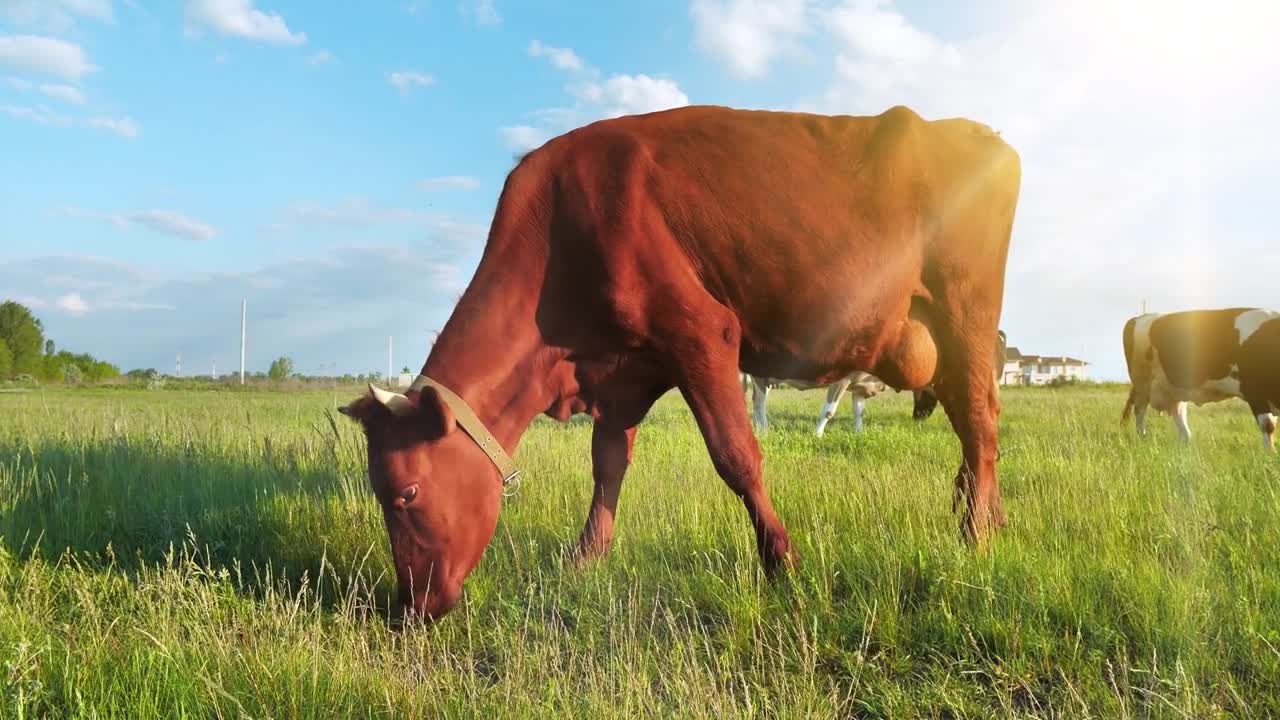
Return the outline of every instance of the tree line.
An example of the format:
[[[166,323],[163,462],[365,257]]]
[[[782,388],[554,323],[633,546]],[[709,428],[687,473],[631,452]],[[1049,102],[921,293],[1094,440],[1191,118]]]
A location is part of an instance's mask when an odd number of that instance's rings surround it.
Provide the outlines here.
[[[54,341],[45,337],[43,325],[25,305],[11,300],[0,304],[0,379],[27,378],[45,381],[74,383],[99,381],[121,375],[119,368],[87,353],[73,353],[66,350],[58,350]]]

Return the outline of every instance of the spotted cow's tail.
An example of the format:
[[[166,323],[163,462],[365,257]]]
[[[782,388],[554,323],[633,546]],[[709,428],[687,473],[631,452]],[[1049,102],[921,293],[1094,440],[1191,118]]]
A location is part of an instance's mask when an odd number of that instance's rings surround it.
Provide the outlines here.
[[[1122,340],[1126,364],[1130,377],[1130,390],[1122,414],[1121,423],[1124,424],[1128,420],[1130,413],[1134,406],[1135,394],[1135,360],[1134,356],[1136,317],[1128,319],[1123,327],[1122,334]]]

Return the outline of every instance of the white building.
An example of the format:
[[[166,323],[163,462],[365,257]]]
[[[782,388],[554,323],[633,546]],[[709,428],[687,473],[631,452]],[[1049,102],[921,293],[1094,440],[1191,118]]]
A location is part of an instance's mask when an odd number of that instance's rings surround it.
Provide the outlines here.
[[[1024,355],[1015,347],[1008,347],[1007,352],[1006,363],[1002,380],[1002,384],[1042,385],[1050,382],[1057,378],[1064,378],[1068,380],[1086,380],[1088,362],[1067,356],[1054,356]]]

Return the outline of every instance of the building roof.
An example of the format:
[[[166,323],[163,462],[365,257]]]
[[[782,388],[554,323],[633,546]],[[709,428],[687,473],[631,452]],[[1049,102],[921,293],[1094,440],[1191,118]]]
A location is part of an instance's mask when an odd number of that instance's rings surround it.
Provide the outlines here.
[[[1013,360],[1019,360],[1022,356],[1020,352],[1016,346],[1011,346],[1006,349],[1006,361]]]
[[[1028,364],[1043,364],[1073,366],[1087,366],[1089,362],[1067,356],[1018,355],[1019,362]]]

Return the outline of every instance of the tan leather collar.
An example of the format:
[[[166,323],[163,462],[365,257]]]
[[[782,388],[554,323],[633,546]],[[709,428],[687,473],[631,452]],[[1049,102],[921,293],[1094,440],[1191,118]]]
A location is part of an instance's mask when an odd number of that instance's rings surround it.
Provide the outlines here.
[[[518,478],[520,471],[514,462],[494,436],[466,403],[456,394],[446,387],[426,376],[419,374],[410,387],[409,391],[420,390],[428,386],[434,388],[452,411],[457,422],[494,464],[501,474],[503,486],[507,485]]]

